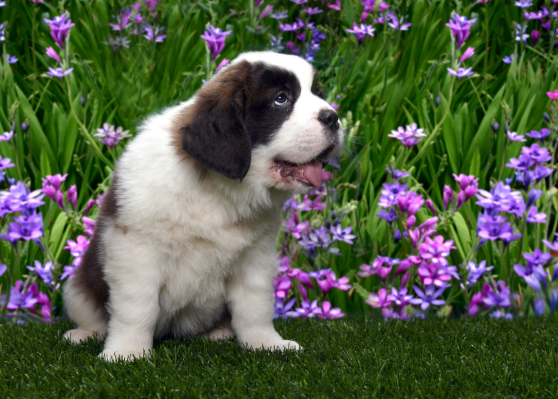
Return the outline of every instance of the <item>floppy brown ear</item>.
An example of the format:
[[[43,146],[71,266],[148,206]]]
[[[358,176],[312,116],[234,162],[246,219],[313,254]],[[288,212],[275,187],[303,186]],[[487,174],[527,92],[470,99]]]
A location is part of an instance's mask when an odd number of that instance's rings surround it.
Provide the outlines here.
[[[251,161],[251,141],[244,122],[245,114],[244,110],[248,92],[247,82],[249,75],[250,64],[246,62],[230,66],[223,70],[209,82],[197,93],[195,104],[189,107],[181,117],[177,127],[182,149],[202,165],[232,179],[242,180],[247,174]]]

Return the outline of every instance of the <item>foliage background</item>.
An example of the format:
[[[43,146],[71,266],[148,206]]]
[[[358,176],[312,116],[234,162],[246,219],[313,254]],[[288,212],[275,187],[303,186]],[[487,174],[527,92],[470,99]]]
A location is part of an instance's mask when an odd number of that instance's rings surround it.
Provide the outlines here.
[[[348,137],[340,171],[332,184],[337,187],[340,206],[356,198],[359,209],[343,222],[360,232],[356,247],[341,244],[342,256],[331,258],[330,266],[340,277],[358,269],[362,263],[370,263],[385,247],[387,240],[386,223],[376,217],[381,186],[385,179],[385,166],[401,145],[387,137],[393,128],[415,122],[431,133],[439,123],[438,133],[419,144],[407,167],[412,177],[441,206],[443,184],[453,184],[452,173],[473,174],[480,178],[479,187],[489,188],[490,182],[511,176],[512,170],[503,168],[509,157],[517,157],[522,147],[518,142],[504,148],[505,130],[492,131],[491,122],[506,123],[502,100],[512,109],[510,130],[522,133],[543,127],[543,114],[552,101],[543,93],[556,89],[556,57],[551,53],[552,39],[546,55],[515,42],[514,21],[522,21],[522,10],[503,0],[493,0],[486,9],[477,1],[400,0],[391,2],[398,15],[407,15],[412,25],[408,32],[381,32],[384,28],[378,25],[374,38],[368,38],[360,45],[346,30],[359,20],[362,7],[358,1],[343,1],[340,13],[326,8],[327,12],[311,17],[327,36],[314,62],[320,74],[329,101],[338,103]],[[131,130],[132,135],[146,116],[192,96],[208,76],[205,43],[200,37],[208,23],[232,31],[218,60],[231,59],[243,51],[270,49],[269,34],[249,33],[247,26],[256,27],[256,14],[251,14],[249,1],[234,2],[240,17],[228,11],[233,3],[205,1],[196,2],[170,1],[157,5],[154,22],[165,27],[166,39],[160,44],[133,37],[129,48],[114,52],[107,43],[113,34],[108,24],[127,2],[94,0],[52,1],[37,5],[25,0],[15,0],[0,10],[0,20],[9,22],[4,51],[20,57],[15,66],[3,61],[0,85],[0,125],[10,131],[9,110],[18,102],[14,142],[0,142],[0,154],[17,162],[17,167],[8,170],[8,176],[28,182],[33,190],[41,187],[43,176],[68,173],[66,186],[77,184],[80,209],[108,187],[112,169],[123,147],[109,148],[87,138],[105,122]],[[467,44],[477,49],[471,65],[477,74],[472,79],[454,80],[446,71],[453,59],[451,32],[445,25],[453,10],[477,19]],[[52,63],[43,50],[53,44],[45,19],[60,14],[67,9],[76,25],[71,31],[69,51],[65,56],[74,68],[73,74],[61,80],[43,75]],[[62,265],[71,263],[71,256],[64,248],[67,240],[80,234],[80,224],[48,199],[43,207],[45,238],[55,259]],[[450,264],[460,265],[473,244],[479,208],[469,201],[446,228],[443,235],[454,240],[457,247],[450,257]],[[0,241],[2,260],[13,268],[12,282],[23,277],[34,260],[46,261],[43,251],[30,242],[17,257],[8,242]],[[543,208],[552,213],[547,227],[532,226],[522,249],[516,242],[509,250],[509,259],[519,259],[523,250],[541,248],[538,237],[549,237],[556,229],[556,196],[549,196]],[[327,298],[348,313],[368,309],[362,298],[335,290]],[[498,270],[501,259],[489,242],[475,255],[478,261],[485,259]],[[289,11],[289,22],[301,13],[298,5],[284,0],[271,2],[275,8]],[[277,34],[278,21],[266,17],[259,25]],[[511,66],[501,62],[504,55],[520,54]],[[377,282],[370,279],[363,285],[370,290]],[[21,123],[28,120],[30,128],[24,133]],[[426,214],[419,213],[419,222],[427,219]],[[6,276],[0,282],[6,288]]]

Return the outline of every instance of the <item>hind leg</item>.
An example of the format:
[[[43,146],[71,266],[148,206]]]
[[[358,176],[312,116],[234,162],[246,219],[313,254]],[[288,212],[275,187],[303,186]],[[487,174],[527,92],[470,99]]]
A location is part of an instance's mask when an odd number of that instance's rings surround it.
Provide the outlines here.
[[[232,329],[230,317],[226,317],[221,321],[211,330],[207,332],[201,334],[198,336],[205,338],[215,341],[224,340],[234,337],[234,333]]]
[[[108,316],[103,310],[99,308],[81,292],[75,287],[74,280],[69,280],[64,287],[64,304],[70,319],[77,324],[77,328],[67,331],[63,337],[73,343],[77,344],[94,335],[98,335],[102,337],[106,336],[107,330]]]

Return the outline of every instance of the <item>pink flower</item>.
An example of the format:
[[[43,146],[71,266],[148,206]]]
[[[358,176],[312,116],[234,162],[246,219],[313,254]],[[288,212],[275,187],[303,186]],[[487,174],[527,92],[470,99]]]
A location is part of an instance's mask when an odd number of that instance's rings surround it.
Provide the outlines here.
[[[546,93],[548,97],[549,97],[554,100],[558,99],[558,90],[553,91],[555,92],[548,92]]]
[[[48,47],[46,50],[46,55],[50,57],[57,61],[57,62],[61,64],[62,63],[60,58],[59,57],[57,53],[52,47]]]
[[[459,61],[459,63],[461,63],[465,60],[471,57],[474,53],[475,49],[471,47],[469,47],[463,54]]]

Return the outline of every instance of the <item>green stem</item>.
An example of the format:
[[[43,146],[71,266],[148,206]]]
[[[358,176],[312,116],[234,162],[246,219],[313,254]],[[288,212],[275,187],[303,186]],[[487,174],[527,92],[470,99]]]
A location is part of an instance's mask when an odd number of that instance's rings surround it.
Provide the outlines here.
[[[105,164],[113,166],[113,165],[104,155],[91,135],[86,127],[82,122],[77,115],[74,107],[71,93],[71,89],[68,76],[65,78],[68,92],[69,104],[70,102],[70,108],[72,115],[78,124],[85,138],[89,143],[92,147],[99,157]]]
[[[409,168],[415,164],[419,159],[421,159],[424,154],[427,150],[430,143],[436,136],[441,129],[441,127],[445,120],[448,116],[450,112],[450,108],[453,97],[453,86],[456,78],[453,78],[451,83],[449,96],[447,106],[444,114],[442,118],[435,127],[431,134],[427,137],[417,155],[410,163],[407,168]]]
[[[37,74],[36,61],[36,57],[35,52],[36,54],[35,43],[35,31],[36,17],[36,13],[37,3],[34,2],[33,7],[32,33],[32,38],[31,36],[32,43],[32,47],[33,69],[33,96],[34,98],[36,88]]]
[[[485,25],[486,41],[486,45],[484,61],[484,90],[487,94],[488,90],[488,64],[489,42],[489,28],[488,9],[485,3]]]

